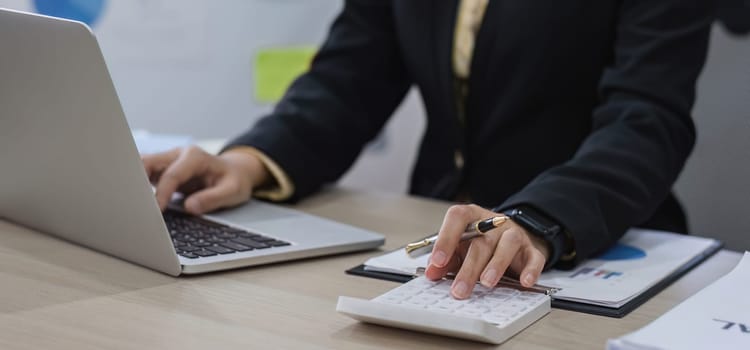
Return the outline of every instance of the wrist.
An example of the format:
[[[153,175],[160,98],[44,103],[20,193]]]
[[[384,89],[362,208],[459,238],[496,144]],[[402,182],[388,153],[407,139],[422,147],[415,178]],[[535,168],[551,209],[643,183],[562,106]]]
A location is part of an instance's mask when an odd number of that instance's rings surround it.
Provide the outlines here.
[[[531,207],[527,206],[520,206],[502,211],[515,222],[526,230],[533,237],[537,247],[544,247],[546,259],[545,270],[558,263],[566,254],[568,247],[568,234],[558,223],[546,215]]]
[[[238,150],[229,150],[219,155],[219,157],[225,160],[242,173],[243,177],[249,180],[252,188],[258,188],[267,185],[272,178],[270,172],[259,157],[251,153]]]
[[[528,234],[533,246],[540,252],[542,253],[544,257],[546,262],[550,260],[550,253],[552,248],[548,242],[536,235],[531,233],[526,230],[527,234]]]
[[[252,194],[256,197],[273,201],[281,201],[288,200],[294,193],[295,189],[294,184],[284,170],[272,159],[262,151],[251,146],[234,146],[226,150],[222,154],[230,154],[240,153],[243,160],[242,164],[247,167],[246,173],[252,183],[253,189]]]

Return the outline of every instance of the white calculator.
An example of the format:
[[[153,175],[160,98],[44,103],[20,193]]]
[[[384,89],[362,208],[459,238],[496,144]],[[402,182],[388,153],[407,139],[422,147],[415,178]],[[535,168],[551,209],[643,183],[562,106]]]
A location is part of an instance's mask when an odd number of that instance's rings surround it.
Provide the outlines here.
[[[414,279],[371,300],[340,296],[336,307],[337,311],[360,321],[468,339],[496,344],[501,344],[511,337],[548,313],[551,307],[551,298],[546,294],[534,291],[525,291],[499,286],[491,289],[477,284],[470,298],[463,300],[454,299],[450,294],[451,280],[431,281],[422,276]]]

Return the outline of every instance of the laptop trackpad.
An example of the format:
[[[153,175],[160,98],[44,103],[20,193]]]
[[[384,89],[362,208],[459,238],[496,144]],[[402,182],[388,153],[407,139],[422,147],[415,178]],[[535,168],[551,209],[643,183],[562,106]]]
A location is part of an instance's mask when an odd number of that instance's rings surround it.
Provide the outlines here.
[[[282,219],[287,219],[302,216],[306,216],[306,214],[295,210],[285,208],[280,206],[257,201],[252,201],[239,207],[225,210],[207,215],[206,217],[220,221],[224,221],[234,225],[247,225],[265,221],[270,221]]]
[[[253,201],[240,207],[205,216],[232,226],[237,226],[252,232],[291,242],[295,244],[316,245],[330,245],[336,242],[343,243],[360,240],[365,237],[369,238],[372,234],[361,229],[294,210],[275,205],[257,201]]]

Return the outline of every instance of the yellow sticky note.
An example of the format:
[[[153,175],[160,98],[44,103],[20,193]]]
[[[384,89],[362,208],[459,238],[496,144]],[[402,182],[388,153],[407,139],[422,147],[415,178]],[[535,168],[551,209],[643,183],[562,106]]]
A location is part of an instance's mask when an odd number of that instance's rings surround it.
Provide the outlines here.
[[[300,75],[308,70],[311,62],[317,50],[312,47],[285,47],[283,48],[269,48],[258,51],[253,60],[254,92],[255,99],[260,102],[272,103],[279,101],[291,83]]]

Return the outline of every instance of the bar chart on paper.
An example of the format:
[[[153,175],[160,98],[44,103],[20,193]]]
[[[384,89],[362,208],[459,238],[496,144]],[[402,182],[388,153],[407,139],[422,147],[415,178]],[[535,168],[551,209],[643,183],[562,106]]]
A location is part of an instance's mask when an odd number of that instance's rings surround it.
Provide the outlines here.
[[[592,258],[581,264],[571,271],[561,270],[554,270],[544,273],[540,278],[540,284],[561,289],[555,295],[556,299],[578,301],[615,308],[623,305],[691,260],[716,246],[716,241],[709,239],[656,231],[632,229],[612,248],[603,254]]]

